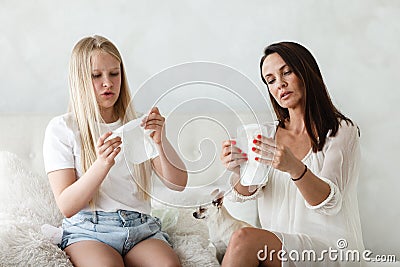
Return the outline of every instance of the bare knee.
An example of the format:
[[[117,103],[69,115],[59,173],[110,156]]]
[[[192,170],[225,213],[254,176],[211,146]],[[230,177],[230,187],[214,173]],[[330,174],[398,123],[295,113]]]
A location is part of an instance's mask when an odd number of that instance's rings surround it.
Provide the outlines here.
[[[229,242],[228,249],[236,254],[239,253],[245,253],[251,251],[257,251],[267,246],[272,249],[280,250],[282,245],[279,239],[275,235],[275,234],[266,230],[262,230],[249,227],[245,227],[238,230],[233,233]]]
[[[231,238],[231,242],[233,239],[234,243],[236,241],[247,241],[250,237],[251,239],[252,231],[255,229],[250,227],[245,227],[240,229],[239,229],[234,232]]]
[[[245,227],[235,231],[232,235],[229,242],[229,247],[230,249],[242,251],[248,247],[248,243],[252,241],[251,232],[251,228],[247,227]]]

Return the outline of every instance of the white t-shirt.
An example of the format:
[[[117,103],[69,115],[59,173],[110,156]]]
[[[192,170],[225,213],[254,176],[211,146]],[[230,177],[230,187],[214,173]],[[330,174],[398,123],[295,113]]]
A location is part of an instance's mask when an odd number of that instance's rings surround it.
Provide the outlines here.
[[[46,129],[43,148],[45,169],[46,173],[58,170],[72,168],[76,170],[77,180],[82,176],[81,161],[81,144],[79,132],[76,122],[72,113],[69,113],[53,118],[49,123]],[[114,212],[120,209],[137,211],[142,213],[149,214],[151,209],[150,201],[144,201],[139,198],[137,186],[133,180],[135,175],[133,168],[133,164],[129,164],[125,161],[123,153],[121,151],[115,159],[115,164],[110,170],[99,189],[99,194],[96,200],[95,206],[98,211]],[[123,125],[120,121],[108,124],[101,124],[102,133],[114,130]],[[83,210],[91,211],[91,209],[88,204]]]
[[[358,130],[357,126],[348,125],[343,120],[335,137],[329,137],[329,133],[322,151],[314,153],[310,151],[302,160],[311,172],[330,185],[330,194],[323,202],[315,206],[308,204],[295,184],[291,179],[289,174],[275,169],[271,169],[268,180],[255,194],[249,197],[240,196],[235,190],[233,198],[238,201],[242,201],[258,197],[258,211],[261,224],[263,228],[273,232],[280,238],[287,253],[295,251],[301,253],[307,250],[315,250],[317,258],[321,256],[322,251],[331,248],[340,251],[344,249],[355,249],[359,251],[361,258],[364,249],[359,214],[357,195],[357,188],[360,165],[360,152]],[[283,262],[282,266],[359,266],[359,263],[350,264],[349,262],[329,261],[327,254],[322,262],[295,262],[290,261]],[[337,244],[343,239],[347,241],[346,248],[339,248],[345,243]],[[286,254],[287,259],[291,258]]]

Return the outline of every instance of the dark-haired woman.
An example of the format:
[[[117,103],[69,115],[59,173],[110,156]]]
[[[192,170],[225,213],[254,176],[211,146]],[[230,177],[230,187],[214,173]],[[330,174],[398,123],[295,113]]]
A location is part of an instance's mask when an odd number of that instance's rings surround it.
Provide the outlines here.
[[[254,137],[254,151],[260,155],[255,160],[273,167],[267,183],[254,188],[241,185],[239,180],[240,172],[239,165],[250,159],[243,156],[231,140],[223,142],[221,159],[226,168],[232,172],[232,193],[238,202],[258,198],[258,208],[260,221],[263,229],[243,228],[232,235],[222,266],[336,266],[359,265],[356,253],[362,258],[363,246],[357,199],[357,188],[360,158],[358,127],[332,104],[317,63],[311,53],[302,45],[292,42],[282,42],[270,45],[265,50],[260,65],[262,79],[268,88],[271,101],[279,122],[274,140],[262,136]],[[346,250],[356,250],[354,259]]]

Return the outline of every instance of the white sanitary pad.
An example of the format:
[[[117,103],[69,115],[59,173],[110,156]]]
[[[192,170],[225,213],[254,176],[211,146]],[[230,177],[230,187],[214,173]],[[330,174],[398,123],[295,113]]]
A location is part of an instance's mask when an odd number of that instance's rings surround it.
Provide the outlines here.
[[[271,167],[271,166],[259,163],[255,159],[255,157],[262,157],[251,150],[254,146],[253,141],[258,134],[260,134],[265,137],[273,138],[275,134],[275,128],[273,124],[268,127],[264,125],[254,124],[249,124],[238,127],[237,132],[237,147],[241,149],[242,153],[246,153],[248,156],[248,161],[240,165],[240,180],[241,184],[246,186],[253,185],[260,185],[267,182],[268,177],[268,173]]]
[[[126,161],[134,163],[139,164],[149,159],[156,157],[158,153],[153,140],[150,136],[150,134],[154,130],[146,130],[140,125],[142,121],[147,115],[143,115],[142,117],[130,121],[124,125],[113,131],[113,134],[107,139],[113,138],[117,136],[121,137],[122,141],[121,147],[122,151],[121,152],[124,157]]]

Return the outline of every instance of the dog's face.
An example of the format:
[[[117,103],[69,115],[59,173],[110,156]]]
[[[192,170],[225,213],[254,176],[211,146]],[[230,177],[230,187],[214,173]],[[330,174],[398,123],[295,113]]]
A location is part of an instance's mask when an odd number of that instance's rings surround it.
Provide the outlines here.
[[[194,213],[193,211],[193,216],[197,219],[206,219],[215,214],[218,213],[219,208],[222,206],[223,201],[223,197],[220,197],[212,201],[211,205],[204,206],[200,206]]]
[[[203,206],[199,206],[199,207],[194,213],[193,211],[193,216],[197,219],[205,219],[209,217],[208,208]]]

